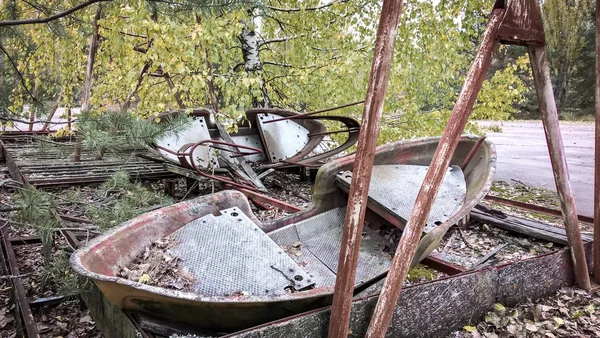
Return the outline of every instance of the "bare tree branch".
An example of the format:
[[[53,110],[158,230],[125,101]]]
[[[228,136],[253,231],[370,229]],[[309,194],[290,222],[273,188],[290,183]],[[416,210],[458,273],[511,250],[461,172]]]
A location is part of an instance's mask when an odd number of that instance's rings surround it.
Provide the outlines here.
[[[282,42],[288,41],[296,38],[305,36],[307,34],[299,34],[301,35],[296,35],[284,37],[276,38],[260,41],[259,42],[259,47],[261,47],[268,44]]]
[[[51,16],[43,18],[30,19],[16,20],[12,20],[0,21],[0,27],[7,26],[12,26],[34,24],[47,23],[54,20],[67,16],[75,12],[95,3],[100,2],[105,2],[113,0],[88,0],[88,1]]]
[[[326,8],[331,6],[337,3],[343,3],[349,1],[347,0],[336,0],[329,3],[314,7],[300,8],[284,8],[276,7],[265,5],[264,7],[275,11],[284,12],[291,12],[310,11],[314,11]]]
[[[39,102],[36,97],[32,94],[26,84],[26,82],[22,74],[19,70],[16,64],[12,58],[4,48],[1,43],[0,45],[0,49],[7,57],[12,66],[20,79],[22,85],[25,90],[28,94],[34,101]]]

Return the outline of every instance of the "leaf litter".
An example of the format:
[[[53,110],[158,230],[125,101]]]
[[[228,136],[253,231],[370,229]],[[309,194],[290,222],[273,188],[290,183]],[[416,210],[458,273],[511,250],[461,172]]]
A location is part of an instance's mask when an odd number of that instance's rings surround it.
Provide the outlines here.
[[[122,267],[118,274],[118,276],[137,282],[144,283],[149,285],[187,292],[192,292],[195,279],[189,275],[179,266],[180,258],[173,256],[169,250],[178,244],[169,237],[166,237],[151,244],[126,267]]]
[[[472,323],[452,333],[447,337],[457,338],[500,337],[546,337],[550,338],[565,337],[600,337],[600,289],[590,292],[566,286],[553,296],[535,301],[527,301],[514,307],[506,307],[501,304],[495,304],[493,310],[487,313],[482,321],[478,323]]]

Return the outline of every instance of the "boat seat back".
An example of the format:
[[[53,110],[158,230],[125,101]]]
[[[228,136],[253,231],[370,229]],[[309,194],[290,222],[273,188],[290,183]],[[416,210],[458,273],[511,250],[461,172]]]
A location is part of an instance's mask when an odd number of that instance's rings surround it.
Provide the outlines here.
[[[413,165],[391,165],[377,165],[373,167],[368,196],[368,207],[394,225],[403,229],[412,210],[429,166]],[[451,218],[464,205],[467,188],[464,175],[459,166],[451,166],[447,170],[423,232],[428,233]],[[349,191],[352,178],[352,171],[344,171],[337,174],[336,183],[345,193]]]

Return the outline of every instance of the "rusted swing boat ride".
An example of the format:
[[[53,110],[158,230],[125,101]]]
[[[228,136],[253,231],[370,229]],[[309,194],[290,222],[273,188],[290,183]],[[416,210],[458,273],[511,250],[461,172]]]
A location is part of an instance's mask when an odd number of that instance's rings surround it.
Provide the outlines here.
[[[351,155],[334,160],[321,167],[317,174],[311,207],[280,219],[261,223],[253,214],[245,195],[235,191],[223,191],[167,207],[136,217],[77,251],[70,260],[77,272],[94,280],[108,299],[121,308],[145,312],[161,318],[175,320],[218,332],[232,332],[331,304],[335,281],[347,200],[346,192],[352,179],[352,168],[356,157]],[[448,229],[468,214],[487,193],[491,185],[496,159],[494,147],[489,141],[466,136],[461,139],[446,175],[420,243],[413,265],[426,257],[437,245]],[[373,213],[372,222],[385,222],[403,228],[440,138],[426,138],[392,143],[377,148],[368,204]],[[157,287],[118,277],[118,272],[154,242],[169,237],[175,244],[168,252],[180,260],[179,268],[194,279],[192,292]],[[358,294],[384,278],[393,256],[384,250],[386,239],[376,230],[365,226],[355,285]]]

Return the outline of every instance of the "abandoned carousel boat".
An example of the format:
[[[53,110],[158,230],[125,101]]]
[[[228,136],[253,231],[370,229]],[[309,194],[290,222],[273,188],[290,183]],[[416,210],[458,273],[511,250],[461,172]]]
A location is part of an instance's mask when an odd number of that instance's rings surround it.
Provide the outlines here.
[[[347,200],[346,192],[352,180],[354,154],[334,160],[321,167],[317,174],[311,207],[280,219],[262,223],[255,217],[245,196],[238,191],[226,190],[169,206],[138,216],[96,239],[72,255],[71,262],[77,272],[93,280],[108,299],[121,308],[145,312],[157,317],[190,324],[218,332],[232,332],[331,304],[336,275]],[[462,136],[440,189],[417,250],[413,264],[425,258],[438,244],[448,229],[462,219],[488,193],[495,169],[496,156],[494,147],[490,142],[474,137]],[[383,222],[403,229],[440,138],[424,138],[387,144],[377,148],[368,201],[370,223]],[[168,248],[169,255],[178,259],[178,269],[191,279],[190,291],[155,286],[119,277],[119,271],[145,252],[152,244],[166,239],[172,243]],[[365,226],[361,246],[355,286],[357,295],[366,290],[373,292],[373,285],[384,277],[392,262],[392,253],[384,248],[387,240],[376,228]]]

